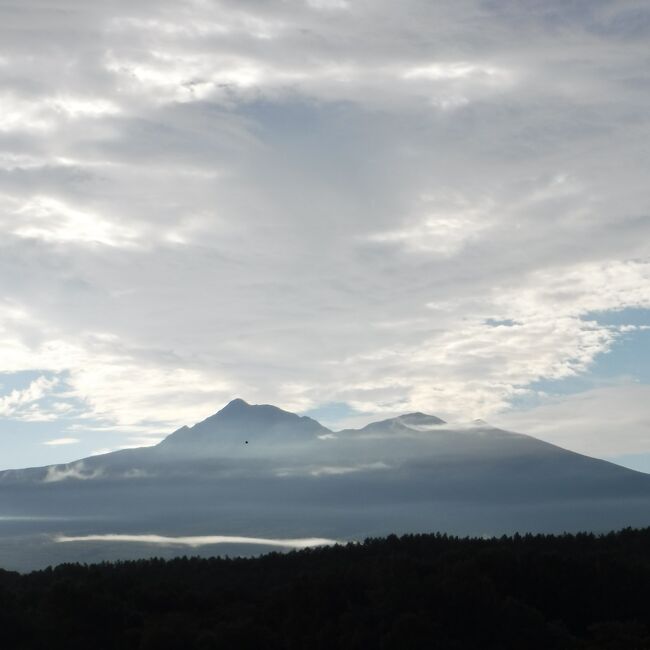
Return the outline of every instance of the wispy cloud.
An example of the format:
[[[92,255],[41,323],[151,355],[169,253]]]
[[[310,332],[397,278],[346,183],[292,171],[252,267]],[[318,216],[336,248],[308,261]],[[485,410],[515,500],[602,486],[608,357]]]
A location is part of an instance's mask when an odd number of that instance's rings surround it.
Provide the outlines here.
[[[100,535],[72,536],[55,536],[54,541],[59,543],[82,542],[117,542],[147,544],[170,546],[187,546],[193,548],[204,546],[220,544],[232,544],[255,545],[299,549],[330,545],[342,543],[336,540],[321,538],[304,538],[282,539],[216,535],[173,537],[151,534],[136,535],[120,534],[102,534]]]
[[[281,468],[275,471],[275,476],[282,477],[306,475],[315,477],[328,476],[332,476],[389,469],[391,467],[384,462],[380,461],[379,462],[365,463],[329,465],[311,465],[303,467]]]
[[[58,438],[46,441],[42,444],[50,446],[57,446],[75,444],[79,443],[80,441],[78,438],[67,437],[63,438]]]
[[[94,469],[87,469],[83,461],[79,461],[75,463],[67,465],[55,465],[47,467],[47,472],[43,480],[44,483],[55,483],[70,480],[77,480],[82,481],[100,478],[103,474],[102,468]]]
[[[0,416],[5,417],[11,417],[33,421],[40,421],[54,418],[55,414],[44,412],[39,406],[39,402],[51,392],[56,387],[59,382],[58,377],[50,378],[41,376],[30,383],[28,387],[22,390],[14,389],[7,395],[0,397]]]

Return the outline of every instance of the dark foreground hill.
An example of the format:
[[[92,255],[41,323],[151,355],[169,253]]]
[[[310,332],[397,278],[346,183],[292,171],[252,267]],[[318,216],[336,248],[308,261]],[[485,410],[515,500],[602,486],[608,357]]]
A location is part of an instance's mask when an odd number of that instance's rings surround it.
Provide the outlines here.
[[[587,534],[553,536],[531,535],[487,539],[424,535],[371,539],[359,544],[243,559],[199,559],[149,560],[85,566],[65,565],[25,575],[0,571],[0,625],[3,648],[128,649],[341,649],[540,649],[650,649],[650,529],[628,529],[603,536]]]

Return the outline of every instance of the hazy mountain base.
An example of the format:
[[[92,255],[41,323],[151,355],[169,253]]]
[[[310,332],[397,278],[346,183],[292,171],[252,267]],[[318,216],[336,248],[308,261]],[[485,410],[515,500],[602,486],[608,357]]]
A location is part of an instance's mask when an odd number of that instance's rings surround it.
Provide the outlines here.
[[[580,530],[603,532],[603,510],[608,512],[607,520],[621,527],[631,524],[640,526],[648,521],[648,500],[630,499],[598,502],[588,501],[526,505],[447,503],[405,504],[388,508],[382,505],[360,508],[342,506],[335,508],[296,507],[289,504],[270,513],[264,509],[236,506],[206,508],[200,517],[194,509],[190,513],[170,510],[164,513],[127,517],[24,520],[5,520],[0,522],[0,567],[25,571],[66,562],[88,563],[154,557],[170,558],[190,554],[205,557],[220,555],[248,557],[279,549],[268,546],[243,544],[207,544],[192,548],[184,545],[112,541],[91,541],[57,542],[59,535],[82,537],[92,535],[133,535],[200,536],[214,534],[286,539],[291,538],[322,537],[343,542],[361,540],[368,536],[386,535],[391,529],[400,534],[411,532],[431,532],[430,522],[437,522],[440,528],[452,534],[490,536],[524,531],[535,532],[576,532]]]
[[[367,540],[362,544],[266,556],[252,560],[183,559],[166,562],[158,560],[88,566],[68,565],[23,576],[0,571],[0,624],[3,630],[3,648],[147,650],[286,649],[402,650],[438,648],[442,650],[637,650],[650,647],[650,530],[628,530],[605,536],[529,536],[495,539],[460,539],[431,535]]]

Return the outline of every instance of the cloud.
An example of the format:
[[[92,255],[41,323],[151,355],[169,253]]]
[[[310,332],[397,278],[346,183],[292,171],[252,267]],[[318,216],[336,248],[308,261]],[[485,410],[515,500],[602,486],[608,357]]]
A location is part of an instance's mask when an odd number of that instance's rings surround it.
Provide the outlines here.
[[[368,471],[388,469],[390,467],[383,462],[372,463],[353,465],[344,465],[346,466],[336,465],[322,466],[311,469],[309,473],[313,476],[326,476],[346,474]]]
[[[12,232],[15,236],[31,239],[41,239],[46,242],[61,243],[71,242],[87,244],[101,244],[109,246],[132,245],[136,237],[133,231],[119,228],[110,222],[88,212],[75,210],[58,200],[47,197],[36,197],[10,213],[10,219],[16,224]]]
[[[424,213],[422,216],[416,216],[411,224],[406,224],[400,229],[370,235],[369,241],[373,242],[404,245],[409,251],[446,256],[453,256],[472,241],[479,240],[483,232],[491,223],[491,212],[500,209],[494,204],[479,205],[467,202],[461,197],[450,197],[425,195],[420,198],[421,205],[418,211]]]
[[[22,390],[14,389],[7,395],[0,397],[0,417],[9,417],[31,421],[40,421],[49,419],[55,417],[54,414],[45,412],[39,407],[39,402],[50,393],[56,387],[59,382],[58,378],[49,378],[45,376],[41,376],[30,383],[28,387]]]
[[[595,359],[610,350],[623,331],[584,319],[590,311],[650,306],[650,192],[647,181],[646,38],[634,3],[548,3],[521,6],[473,1],[431,3],[259,2],[193,2],[83,3],[72,0],[64,15],[29,0],[12,9],[0,24],[3,114],[0,118],[0,370],[7,373],[30,371],[56,381],[74,410],[65,415],[66,426],[82,439],[84,427],[114,429],[117,448],[130,433],[155,436],[205,417],[236,395],[301,411],[340,401],[367,415],[422,410],[454,418],[487,417],[506,410],[539,379],[560,379],[591,371]],[[55,410],[11,392],[0,401],[4,417],[61,418]]]
[[[324,538],[307,538],[281,539],[215,535],[199,536],[172,537],[150,534],[136,535],[120,534],[106,534],[102,535],[72,536],[54,536],[54,541],[59,543],[82,542],[116,542],[150,544],[169,546],[187,546],[193,548],[209,545],[222,544],[236,544],[269,546],[287,548],[299,549],[338,544],[338,541]]]
[[[4,93],[1,97],[5,109],[0,119],[0,132],[23,132],[41,134],[54,131],[65,123],[74,120],[93,118],[117,114],[120,110],[118,106],[109,101],[95,97],[90,98],[69,96],[40,97],[37,101],[9,93]]]
[[[103,473],[102,469],[87,470],[83,461],[79,461],[75,463],[67,465],[52,465],[48,467],[46,475],[43,479],[43,483],[54,483],[69,480],[93,480],[101,477]]]
[[[43,443],[44,445],[53,446],[76,444],[81,441],[77,438],[67,437],[65,438],[59,438],[46,441]]]
[[[308,5],[313,8],[319,10],[345,10],[349,8],[349,3],[345,0],[306,0]]]
[[[197,413],[210,414],[216,404],[233,390],[227,382],[213,378],[200,370],[179,367],[179,359],[168,358],[160,365],[153,360],[147,362],[116,345],[114,339],[100,334],[83,337],[75,341],[47,337],[47,332],[40,332],[46,335],[42,341],[31,341],[31,346],[19,338],[4,341],[9,352],[5,357],[5,372],[15,372],[46,367],[58,375],[51,379],[40,377],[23,391],[15,390],[0,400],[0,415],[25,419],[54,419],[60,415],[65,407],[59,401],[47,407],[37,404],[56,386],[63,388],[65,397],[76,401],[82,411],[75,414],[78,423],[69,425],[71,430],[108,430],[154,434],[153,438],[139,437],[137,446],[156,443],[169,427],[181,425],[196,418]],[[37,323],[22,313],[20,336],[25,337],[31,327],[37,328]],[[110,423],[103,426],[96,423]]]
[[[621,454],[650,452],[650,387],[646,385],[624,384],[591,389],[577,394],[561,396],[548,396],[539,406],[524,411],[504,413],[494,419],[493,423],[508,429],[524,432],[543,439],[568,449],[592,456],[612,456]]]
[[[343,465],[328,465],[308,466],[296,469],[280,469],[275,472],[276,476],[283,477],[301,475],[309,475],[314,477],[340,475],[354,473],[381,470],[389,469],[389,465],[383,462],[374,462],[372,463],[362,463]],[[324,437],[318,436],[322,439]]]

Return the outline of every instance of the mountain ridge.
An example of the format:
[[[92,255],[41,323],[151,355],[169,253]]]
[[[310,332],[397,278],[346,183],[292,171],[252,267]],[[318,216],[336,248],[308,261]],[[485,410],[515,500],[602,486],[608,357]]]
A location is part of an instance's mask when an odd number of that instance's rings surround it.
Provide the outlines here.
[[[309,417],[297,415],[270,405],[253,405],[235,399],[218,412],[190,427],[181,427],[155,446],[121,450],[57,465],[0,472],[0,553],[16,566],[32,567],[37,556],[45,563],[79,560],[80,547],[85,561],[140,556],[152,551],[136,543],[128,553],[119,539],[169,539],[173,537],[283,539],[295,538],[356,539],[385,534],[439,531],[470,535],[610,529],[650,524],[650,476],[563,449],[527,435],[505,431],[479,423],[458,427],[419,412],[379,421],[365,427],[334,432]],[[82,540],[71,545],[56,544],[62,538]],[[97,539],[115,540],[99,547]]]
[[[407,430],[416,430],[420,427],[424,428],[449,426],[449,430],[460,431],[439,417],[421,412],[411,412],[369,423],[357,429],[348,428],[339,430],[330,429],[311,417],[293,413],[270,404],[252,404],[237,396],[213,414],[191,425],[184,425],[165,436],[154,445],[113,450],[61,463],[0,470],[0,481],[5,474],[46,469],[50,467],[66,467],[83,462],[93,463],[98,459],[116,456],[130,456],[153,449],[169,451],[194,444],[207,446],[213,451],[220,446],[230,446],[257,442],[265,436],[271,436],[275,442],[288,431],[286,425],[290,425],[290,435],[284,442],[299,442],[320,436],[335,438],[342,436],[365,434],[376,432],[400,434]],[[494,432],[502,431],[482,421],[473,421],[474,429],[478,426]],[[504,432],[510,435],[532,437],[512,432]]]
[[[64,463],[20,469],[0,470],[0,481],[23,472],[69,472],[69,478],[77,478],[73,468],[83,465],[87,468],[93,468],[109,459],[123,466],[133,460],[155,461],[162,463],[184,458],[208,460],[221,457],[246,461],[258,453],[272,456],[276,448],[281,453],[292,447],[302,450],[326,440],[344,447],[356,444],[365,438],[380,439],[386,448],[392,448],[398,458],[400,446],[408,447],[410,439],[427,443],[436,442],[441,456],[447,458],[473,453],[473,459],[483,453],[486,458],[501,454],[504,458],[519,454],[518,446],[527,446],[527,451],[583,459],[612,466],[630,474],[650,475],[571,451],[528,435],[492,427],[480,419],[461,427],[450,424],[438,417],[420,412],[408,413],[370,423],[358,429],[331,430],[309,416],[302,416],[269,404],[251,404],[239,397],[232,400],[214,414],[190,426],[184,425],[168,435],[155,445],[117,450]],[[321,446],[319,451],[324,461],[333,459],[331,449]]]
[[[198,443],[223,443],[227,441],[239,443],[258,439],[264,435],[275,435],[288,432],[297,438],[312,433],[330,434],[331,431],[313,419],[306,416],[301,416],[268,404],[251,404],[240,398],[235,398],[214,414],[189,427],[182,427],[159,442],[157,446]],[[213,439],[215,427],[221,430],[222,439]]]

